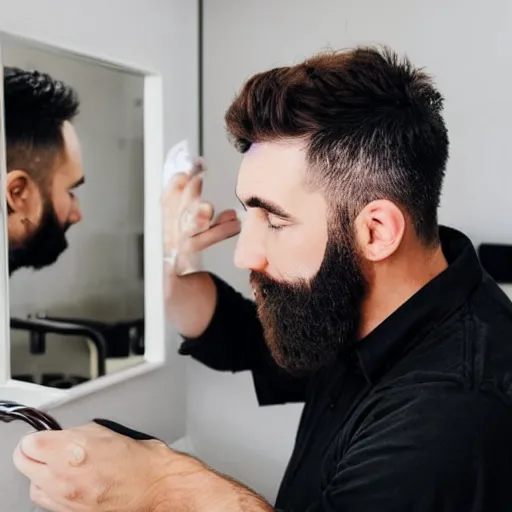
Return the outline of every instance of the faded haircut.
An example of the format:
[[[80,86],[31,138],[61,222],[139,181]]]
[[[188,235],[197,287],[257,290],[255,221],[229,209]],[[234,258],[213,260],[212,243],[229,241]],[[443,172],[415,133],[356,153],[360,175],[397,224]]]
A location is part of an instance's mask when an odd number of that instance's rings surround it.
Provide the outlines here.
[[[67,121],[72,122],[79,112],[79,100],[76,91],[69,86],[45,73],[29,71],[14,67],[4,67],[5,124],[7,172],[17,169],[25,171],[39,184],[48,184],[51,180],[55,162],[64,149],[64,140],[62,132],[63,123]]]
[[[421,69],[415,68],[406,57],[400,57],[386,47],[358,47],[354,49],[322,53],[293,66],[279,67],[253,76],[245,84],[228,109],[225,116],[228,134],[239,152],[246,152],[253,143],[286,139],[303,139],[306,145],[309,168],[308,184],[325,189],[332,210],[352,220],[366,204],[377,199],[387,199],[396,203],[411,220],[417,235],[425,244],[434,245],[439,241],[437,213],[449,150],[448,133],[442,116],[443,98],[434,86],[433,79]]]

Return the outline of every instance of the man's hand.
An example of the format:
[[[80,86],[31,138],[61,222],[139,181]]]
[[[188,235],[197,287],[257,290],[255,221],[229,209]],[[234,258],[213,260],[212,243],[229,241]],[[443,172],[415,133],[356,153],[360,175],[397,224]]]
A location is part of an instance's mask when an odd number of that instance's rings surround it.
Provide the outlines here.
[[[87,426],[60,431],[39,432],[25,436],[16,449],[14,455],[14,464],[31,482],[30,490],[31,498],[36,504],[51,512],[167,512],[171,510],[175,512],[194,510],[212,512],[267,512],[273,510],[264,500],[250,490],[231,480],[217,474],[195,458],[172,450],[159,441],[136,441],[93,423]]]
[[[191,174],[179,173],[173,177],[162,198],[162,208],[164,231],[164,248],[165,256],[171,264],[176,274],[180,275],[202,269],[194,268],[196,255],[207,248],[219,242],[239,234],[241,227],[235,210],[223,210],[214,220],[214,207],[201,199],[204,172],[202,160],[197,160]]]
[[[136,441],[97,425],[94,424],[62,431],[47,431],[30,434],[24,437],[15,450],[13,458],[16,468],[31,480],[30,492],[31,498],[36,504],[52,512],[105,511],[133,511],[152,510],[157,504],[159,484],[166,471],[168,448],[159,441]]]

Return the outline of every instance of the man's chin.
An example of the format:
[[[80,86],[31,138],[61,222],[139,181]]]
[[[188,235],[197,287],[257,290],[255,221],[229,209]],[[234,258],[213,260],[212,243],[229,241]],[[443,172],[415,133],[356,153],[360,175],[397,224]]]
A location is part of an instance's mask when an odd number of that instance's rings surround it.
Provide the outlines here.
[[[276,365],[290,375],[298,377],[304,376],[315,372],[323,367],[328,365],[335,359],[335,355],[327,357],[319,357],[312,358],[310,353],[308,358],[295,349],[295,354],[290,354],[289,351],[285,351],[274,341],[269,336],[265,334],[265,342],[272,358],[272,359]]]
[[[57,255],[53,256],[55,257],[50,258],[43,262],[38,262],[31,265],[31,267],[35,270],[41,270],[51,266],[55,264],[61,257],[64,251],[63,251]]]
[[[327,362],[314,364],[310,363],[306,364],[298,364],[297,361],[288,359],[279,354],[275,352],[271,352],[273,359],[277,366],[290,375],[294,377],[301,377],[305,376],[310,375],[321,369],[323,367],[328,365]]]
[[[9,275],[11,275],[17,271],[24,268],[27,269],[31,269],[35,271],[39,271],[51,266],[55,264],[59,259],[62,255],[64,251],[63,251],[58,254],[50,258],[45,259],[44,261],[40,260],[31,260],[30,258],[26,258],[20,261],[15,258],[10,259],[9,268]]]

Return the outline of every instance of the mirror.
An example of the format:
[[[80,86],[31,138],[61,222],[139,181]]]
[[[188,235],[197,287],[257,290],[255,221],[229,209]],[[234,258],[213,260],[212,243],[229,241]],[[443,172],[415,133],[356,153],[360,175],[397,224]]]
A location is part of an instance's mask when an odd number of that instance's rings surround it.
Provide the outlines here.
[[[7,166],[7,201],[16,207],[8,213],[9,255],[10,358],[12,378],[54,388],[67,389],[141,363],[145,361],[144,202],[145,180],[144,94],[145,76],[136,72],[17,40],[2,42],[2,59],[5,77],[15,68],[43,73],[75,90],[79,101],[79,113],[63,132],[64,150],[48,152],[43,145],[31,144],[32,131],[24,128],[38,124],[44,116],[56,115],[63,94],[54,90],[54,104],[33,100],[34,107],[42,110],[35,116],[28,101],[16,103],[28,91],[11,93],[9,88],[33,87],[20,85],[27,77],[4,82],[4,96]],[[35,190],[21,173],[17,182],[9,179],[14,171],[40,173]],[[69,226],[65,233],[67,248],[60,253],[63,225]],[[38,210],[37,190],[46,208]],[[33,260],[44,268],[32,268]],[[42,174],[51,176],[52,180],[44,180]]]

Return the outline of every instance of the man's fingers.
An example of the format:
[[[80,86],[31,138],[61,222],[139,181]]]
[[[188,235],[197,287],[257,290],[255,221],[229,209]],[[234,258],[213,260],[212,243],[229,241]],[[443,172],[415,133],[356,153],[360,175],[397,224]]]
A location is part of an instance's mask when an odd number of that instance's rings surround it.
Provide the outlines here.
[[[57,440],[57,436],[62,437],[62,431],[45,431],[43,432],[37,432],[26,435],[21,441],[18,447],[23,455],[35,462],[43,463],[43,464],[47,463],[50,456],[55,446],[55,441]]]
[[[237,219],[229,221],[221,223],[223,224],[218,224],[201,233],[187,239],[185,243],[186,247],[183,249],[187,252],[199,252],[213,245],[236,235],[240,232],[240,223]]]
[[[237,219],[237,215],[236,211],[232,209],[228,209],[221,212],[219,214],[215,219],[213,222],[213,225],[221,224],[225,222],[232,221]]]
[[[160,202],[164,213],[169,211],[170,208],[178,206],[181,204],[181,199],[184,189],[189,181],[189,177],[184,173],[179,173],[172,178],[171,181],[164,191],[161,197]]]
[[[195,197],[199,197],[202,190],[202,178],[204,169],[204,165],[200,159],[195,164],[193,169],[190,173],[180,172],[173,176],[166,187],[162,195],[161,202],[163,204],[168,204],[168,202],[173,200],[180,201],[184,196],[184,192],[191,184],[191,189],[187,191],[189,195],[185,198]]]
[[[13,463],[17,470],[37,485],[46,481],[49,472],[48,465],[33,459],[25,454],[22,449],[20,442],[13,453]]]
[[[183,188],[181,203],[182,207],[186,207],[195,201],[199,200],[201,196],[202,192],[203,182],[203,172],[198,172],[190,177],[188,182],[184,189]]]
[[[40,462],[32,459],[24,454],[21,448],[21,442],[16,447],[13,453],[13,462],[15,467],[22,473],[27,477],[27,473],[33,472],[33,466],[38,465],[44,465]]]
[[[206,221],[211,222],[213,218],[214,212],[214,208],[212,204],[208,202],[202,202],[198,204],[195,213],[197,222],[201,222]]]
[[[193,176],[197,174],[203,173],[206,169],[205,160],[201,157],[196,157],[193,161],[193,167],[189,174],[189,176]]]
[[[78,431],[66,430],[68,431],[47,431],[30,434],[24,437],[19,446],[22,453],[25,457],[39,463],[46,464],[58,463],[59,464],[65,463],[73,466],[77,466],[83,463],[85,459],[85,451],[83,438]]]
[[[82,502],[84,497],[85,489],[75,489],[71,487],[63,482],[52,477],[51,479],[38,485],[32,482],[30,485],[30,499],[36,504],[46,510],[54,512],[66,511],[70,510],[69,506],[73,503],[76,504]],[[55,501],[55,496],[60,498],[58,502]]]
[[[209,228],[213,217],[214,211],[213,204],[206,202],[196,203],[194,207],[185,209],[182,213],[180,221],[180,229],[182,233],[191,236],[201,232]]]
[[[30,498],[33,503],[46,510],[50,510],[55,511],[59,510],[53,502],[41,488],[35,484],[31,483],[30,488]]]
[[[183,191],[189,180],[188,173],[181,172],[176,174],[171,178],[164,191],[164,196],[169,193],[174,193]]]

